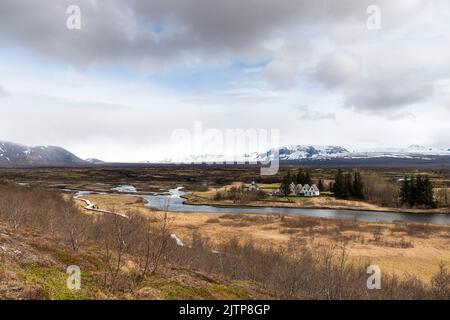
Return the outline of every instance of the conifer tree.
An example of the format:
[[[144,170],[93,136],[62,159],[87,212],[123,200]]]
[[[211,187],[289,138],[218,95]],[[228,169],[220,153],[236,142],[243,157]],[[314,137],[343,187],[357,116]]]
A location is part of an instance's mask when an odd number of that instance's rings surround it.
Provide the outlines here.
[[[322,179],[319,179],[318,184],[318,188],[320,192],[323,192],[325,190],[324,185]]]

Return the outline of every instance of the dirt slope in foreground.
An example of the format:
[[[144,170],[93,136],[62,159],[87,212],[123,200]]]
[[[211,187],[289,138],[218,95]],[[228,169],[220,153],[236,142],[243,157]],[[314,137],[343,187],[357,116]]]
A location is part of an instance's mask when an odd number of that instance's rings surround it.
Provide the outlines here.
[[[60,239],[37,233],[29,229],[13,230],[0,221],[0,299],[173,299],[251,299],[272,298],[261,287],[251,283],[240,281],[226,281],[218,277],[170,265],[164,265],[159,272],[142,283],[135,283],[127,272],[133,268],[134,262],[129,258],[122,271],[123,275],[114,288],[102,285],[103,271],[99,248],[93,245],[84,247],[76,252],[70,250]],[[69,290],[66,285],[68,275],[65,271],[69,265],[78,265],[81,269],[81,290]]]

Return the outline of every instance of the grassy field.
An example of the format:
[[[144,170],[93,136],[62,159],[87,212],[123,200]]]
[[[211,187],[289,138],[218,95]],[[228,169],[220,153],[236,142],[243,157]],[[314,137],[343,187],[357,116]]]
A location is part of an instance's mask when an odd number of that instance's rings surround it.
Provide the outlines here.
[[[282,166],[277,174],[273,176],[260,176],[260,168],[256,166],[224,166],[202,165],[195,166],[177,165],[164,165],[152,166],[147,167],[127,168],[116,168],[112,167],[102,168],[82,168],[76,169],[60,168],[42,169],[38,168],[30,169],[0,169],[0,178],[21,182],[28,182],[40,185],[54,185],[58,187],[69,186],[75,186],[82,187],[87,185],[102,189],[102,184],[134,184],[144,191],[157,191],[161,188],[172,187],[178,185],[185,186],[189,191],[201,190],[205,191],[209,188],[219,188],[237,181],[248,183],[255,181],[261,184],[265,184],[269,189],[274,188],[287,171],[295,172],[300,166]],[[394,181],[407,175],[424,174],[428,175],[437,188],[450,184],[450,168],[423,168],[419,169],[409,168],[402,169],[398,168],[363,168],[361,172],[374,173],[386,179]],[[332,181],[337,170],[336,168],[318,168],[310,167],[309,170],[314,179],[321,179],[325,182]]]
[[[186,256],[167,263],[155,274],[137,285],[128,275],[139,256],[130,256],[123,262],[121,280],[133,289],[114,289],[100,285],[104,263],[99,244],[92,239],[77,251],[69,250],[66,241],[59,241],[58,235],[37,232],[33,230],[23,229],[12,230],[9,226],[0,221],[0,250],[8,253],[0,255],[0,262],[4,271],[0,273],[0,279],[8,286],[0,286],[0,297],[21,298],[88,299],[92,298],[149,299],[171,299],[272,298],[277,296],[260,284],[266,280],[258,275],[235,275],[230,272],[234,267],[224,272],[216,265],[211,266],[209,272],[194,271],[213,261],[207,252],[202,253],[204,262]],[[272,258],[279,254],[271,250],[280,250],[284,256],[295,257],[304,252],[318,252],[331,246],[337,256],[343,249],[352,263],[378,264],[384,274],[397,276],[406,280],[412,275],[428,284],[441,265],[450,267],[450,227],[400,223],[375,223],[280,215],[182,213],[168,213],[169,230],[188,247],[198,245],[195,239],[200,234],[213,248],[220,249],[236,241],[246,249],[249,243],[264,251],[250,251],[257,256],[265,255],[264,247]],[[119,169],[17,169],[0,171],[0,178],[11,182],[27,183],[39,190],[29,204],[31,218],[36,210],[40,214],[47,214],[47,210],[39,207],[46,190],[89,190],[109,193],[83,196],[104,209],[124,213],[134,212],[155,221],[165,213],[146,207],[140,197],[124,195],[112,192],[113,187],[121,184],[134,185],[140,193],[155,192],[181,186],[194,193],[186,198],[195,203],[213,203],[214,193],[230,186],[255,180],[267,191],[275,189],[280,178],[289,168],[284,168],[278,176],[258,179],[258,168],[176,167],[163,167]],[[316,208],[330,207],[346,209],[387,210],[375,204],[323,197],[311,199],[297,197],[269,198],[250,205]],[[78,262],[83,264],[88,287],[75,295],[61,287],[67,265]],[[375,173],[385,179],[396,179],[408,174],[418,173],[412,169],[405,170],[371,169],[369,173]],[[449,183],[449,171],[439,169],[429,169],[425,173],[429,174],[438,187]],[[328,181],[335,173],[334,169],[312,168],[315,177]],[[78,208],[85,216],[95,220],[97,214],[83,209],[83,201],[76,201]],[[72,193],[63,193],[67,203],[71,202]],[[13,255],[16,250],[26,254],[18,258]],[[273,286],[278,282],[274,277],[268,285]],[[34,223],[45,224],[45,220],[37,219]],[[245,279],[257,279],[260,283],[249,282]],[[34,188],[23,188],[33,193]],[[57,214],[59,203],[53,211]],[[246,260],[248,255],[244,254],[241,259]],[[239,266],[247,270],[249,265]],[[265,274],[271,270],[259,270]],[[326,283],[327,279],[315,279]],[[17,203],[22,203],[21,198],[17,198]],[[9,201],[4,203],[6,209]],[[194,256],[198,253],[189,252]]]
[[[194,231],[200,233],[216,244],[236,238],[243,242],[250,240],[260,245],[283,246],[293,243],[297,249],[324,244],[334,244],[338,247],[345,247],[350,256],[356,260],[367,259],[380,265],[385,272],[400,275],[412,274],[422,279],[429,279],[438,269],[441,262],[450,267],[450,226],[438,226],[400,223],[374,223],[345,220],[339,221],[326,219],[296,216],[276,215],[228,214],[188,213],[169,213],[170,223],[174,233],[184,242],[189,243]],[[131,210],[137,210],[145,215],[152,216],[161,213],[143,205],[139,198],[131,196],[113,195],[88,195],[87,198],[96,203],[102,208],[125,212]]]
[[[216,188],[205,191],[197,191],[183,196],[189,204],[200,205],[215,205],[238,206],[267,207],[299,208],[322,209],[353,210],[394,212],[415,213],[439,213],[450,214],[450,208],[444,207],[433,209],[424,209],[400,207],[392,207],[382,206],[364,201],[349,200],[337,199],[331,196],[325,195],[318,197],[284,196],[269,196],[263,199],[242,203],[237,203],[230,200],[215,200],[214,195],[218,192],[222,192],[238,185],[238,183],[234,183],[220,188]],[[279,184],[269,184],[271,185],[260,184],[260,189],[267,192],[276,186],[277,188]]]

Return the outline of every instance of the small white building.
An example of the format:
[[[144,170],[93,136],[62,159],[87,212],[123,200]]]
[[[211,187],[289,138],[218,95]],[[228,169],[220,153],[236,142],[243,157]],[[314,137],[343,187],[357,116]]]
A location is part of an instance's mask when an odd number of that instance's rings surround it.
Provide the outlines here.
[[[310,188],[309,184],[305,184],[301,189],[300,193],[299,194],[299,195],[306,196],[307,193],[309,192]]]
[[[259,187],[256,183],[255,181],[252,181],[251,185],[250,185],[248,190],[251,191],[259,191]]]
[[[295,187],[295,191],[296,195],[299,195],[301,193],[303,186],[301,184],[297,184]]]
[[[311,197],[320,196],[320,192],[317,186],[314,184],[310,186],[306,183],[303,187],[301,184],[297,184],[291,183],[289,186],[289,196],[298,196]],[[282,191],[279,189],[277,189],[272,192],[273,197],[274,196],[282,196],[284,195]],[[258,189],[253,189],[256,190],[260,190]]]
[[[310,197],[319,196],[320,196],[320,191],[316,185],[314,183],[305,194],[304,192],[304,196]]]
[[[310,186],[307,184],[306,184],[302,186],[301,184],[297,184],[294,188],[295,190],[295,194],[299,196],[312,197],[316,196],[320,196],[320,192],[317,186],[314,184]]]
[[[291,196],[295,196],[297,195],[296,190],[296,185],[292,182],[289,186],[289,195]]]

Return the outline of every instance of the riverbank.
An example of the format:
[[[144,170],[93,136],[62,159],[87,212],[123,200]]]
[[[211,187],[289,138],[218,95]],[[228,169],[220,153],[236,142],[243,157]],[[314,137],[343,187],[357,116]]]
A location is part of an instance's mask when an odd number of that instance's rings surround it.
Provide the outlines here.
[[[242,204],[243,203],[234,203],[230,200],[226,200],[216,201],[209,197],[204,195],[200,195],[195,193],[181,195],[185,204],[201,206],[205,205],[226,208],[260,208],[271,207],[275,208],[318,209],[341,210],[360,211],[382,212],[399,213],[428,214],[450,214],[450,208],[426,209],[402,208],[385,207],[361,201],[344,200],[340,200],[330,197],[317,197],[313,198],[297,197],[285,197],[281,198],[286,200],[280,200],[280,198],[273,198],[268,200],[260,200]]]
[[[242,243],[249,241],[259,246],[279,246],[294,245],[299,251],[303,247],[309,248],[322,245],[333,245],[337,248],[345,247],[350,257],[356,261],[366,259],[380,266],[384,272],[403,276],[408,273],[427,281],[438,269],[441,262],[450,267],[450,226],[439,225],[415,224],[400,222],[368,222],[352,220],[332,219],[294,215],[276,214],[224,214],[200,212],[193,212],[169,212],[170,228],[184,244],[190,245],[194,233],[200,234],[214,243],[219,244],[232,239],[237,239]],[[137,212],[149,216],[156,216],[161,215],[162,211],[146,206],[139,197],[128,195],[84,195],[103,209],[113,208],[121,212]]]

